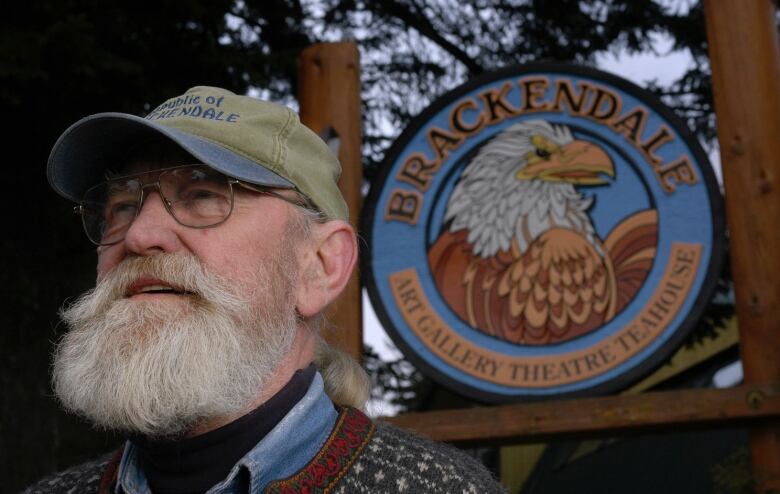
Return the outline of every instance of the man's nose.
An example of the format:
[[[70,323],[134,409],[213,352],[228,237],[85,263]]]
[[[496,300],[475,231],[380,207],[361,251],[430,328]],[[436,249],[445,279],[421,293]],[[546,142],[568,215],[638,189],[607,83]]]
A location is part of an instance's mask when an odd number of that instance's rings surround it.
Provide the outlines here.
[[[157,189],[151,187],[144,190],[144,199],[140,210],[127,231],[125,237],[125,246],[129,252],[139,255],[152,255],[160,253],[170,253],[178,251],[182,246],[177,232],[180,226],[166,208],[162,197]]]

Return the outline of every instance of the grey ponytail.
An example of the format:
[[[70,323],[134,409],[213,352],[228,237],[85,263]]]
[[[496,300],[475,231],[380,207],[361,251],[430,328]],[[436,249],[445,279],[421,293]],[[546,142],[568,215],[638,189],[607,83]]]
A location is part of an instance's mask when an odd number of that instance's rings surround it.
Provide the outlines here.
[[[334,403],[341,406],[349,406],[363,410],[370,396],[371,384],[370,378],[365,371],[354,358],[345,352],[328,344],[322,337],[318,335],[318,340],[315,363],[324,380],[325,391]]]

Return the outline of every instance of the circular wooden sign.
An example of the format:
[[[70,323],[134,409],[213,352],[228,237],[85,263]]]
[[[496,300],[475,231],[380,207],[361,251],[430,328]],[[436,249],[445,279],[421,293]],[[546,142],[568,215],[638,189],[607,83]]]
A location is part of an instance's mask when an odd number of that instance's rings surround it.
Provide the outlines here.
[[[620,389],[650,371],[673,351],[702,314],[715,287],[723,250],[723,219],[721,195],[708,160],[694,136],[654,95],[614,75],[577,66],[547,63],[511,68],[475,79],[442,96],[413,121],[390,150],[365,205],[361,231],[368,241],[362,268],[368,291],[379,318],[403,353],[425,373],[455,391],[483,401],[500,402],[532,397],[602,393]]]

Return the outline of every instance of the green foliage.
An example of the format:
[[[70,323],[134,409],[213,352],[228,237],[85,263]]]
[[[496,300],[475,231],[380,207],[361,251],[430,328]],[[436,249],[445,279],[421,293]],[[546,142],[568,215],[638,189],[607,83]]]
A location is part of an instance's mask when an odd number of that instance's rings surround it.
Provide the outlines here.
[[[363,366],[371,378],[372,384],[371,399],[384,401],[398,407],[398,413],[416,410],[420,408],[422,398],[428,393],[421,392],[421,387],[430,387],[431,383],[410,363],[404,358],[389,360],[380,356],[370,346],[365,345],[363,356]]]

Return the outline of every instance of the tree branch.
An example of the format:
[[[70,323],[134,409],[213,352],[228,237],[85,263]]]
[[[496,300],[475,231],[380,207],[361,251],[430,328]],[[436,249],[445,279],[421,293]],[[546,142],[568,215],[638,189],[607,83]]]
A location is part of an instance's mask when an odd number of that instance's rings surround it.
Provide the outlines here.
[[[440,34],[438,32],[422,12],[413,12],[406,6],[394,0],[379,1],[380,7],[384,11],[389,15],[397,18],[407,25],[414,28],[421,34],[439,46],[456,59],[465,65],[469,72],[473,75],[477,75],[482,73],[486,70],[464,51],[459,47],[449,41]]]

